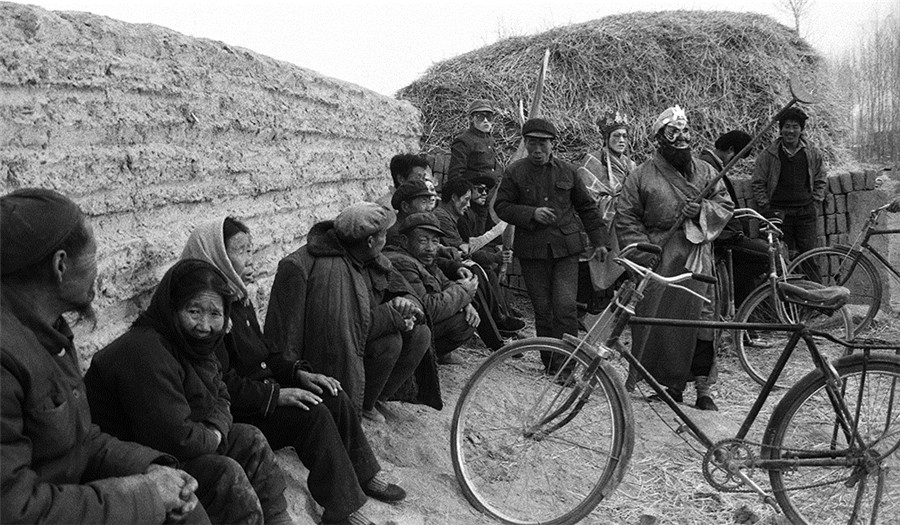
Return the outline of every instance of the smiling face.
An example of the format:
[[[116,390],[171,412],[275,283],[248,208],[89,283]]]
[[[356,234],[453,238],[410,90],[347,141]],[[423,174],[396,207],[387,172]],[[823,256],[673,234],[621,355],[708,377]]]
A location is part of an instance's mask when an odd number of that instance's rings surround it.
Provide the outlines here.
[[[197,294],[187,301],[176,313],[179,325],[185,334],[197,339],[205,339],[216,335],[224,329],[225,323],[224,307],[222,297],[217,293],[210,291],[202,291]]]
[[[234,269],[244,282],[250,282],[252,278],[252,240],[250,235],[243,232],[239,232],[227,240],[226,245],[226,253]]]
[[[418,260],[427,267],[434,262],[439,244],[439,235],[433,231],[420,228],[415,228],[406,234],[406,248],[410,255]]]
[[[790,148],[795,147],[799,144],[803,129],[799,122],[792,120],[786,120],[780,130],[780,134],[782,138],[784,145]]]

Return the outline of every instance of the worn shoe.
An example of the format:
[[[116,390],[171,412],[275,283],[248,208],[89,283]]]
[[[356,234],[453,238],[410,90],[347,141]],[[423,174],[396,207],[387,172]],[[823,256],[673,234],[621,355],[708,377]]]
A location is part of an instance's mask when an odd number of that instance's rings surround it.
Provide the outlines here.
[[[459,356],[452,352],[437,356],[437,363],[444,365],[460,365],[464,364],[464,360]]]
[[[384,415],[380,413],[375,407],[368,409],[364,409],[360,412],[363,418],[373,422],[381,424],[386,423],[386,419]]]
[[[336,520],[331,520],[326,517],[327,513],[323,514],[323,525],[375,525],[375,523],[370,520],[361,513],[359,509],[345,518]]]
[[[701,410],[712,411],[718,411],[718,408],[714,401],[710,396],[706,395],[702,395],[697,398],[695,403],[695,407]]]
[[[362,486],[363,491],[367,496],[389,503],[398,502],[406,498],[406,491],[397,485],[386,481],[377,473],[375,476]]]

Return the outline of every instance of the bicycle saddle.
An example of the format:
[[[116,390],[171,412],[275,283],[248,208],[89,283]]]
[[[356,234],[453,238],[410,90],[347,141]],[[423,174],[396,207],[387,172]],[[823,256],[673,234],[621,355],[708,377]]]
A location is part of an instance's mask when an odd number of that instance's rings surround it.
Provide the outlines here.
[[[809,289],[787,282],[777,282],[778,289],[784,296],[789,301],[812,307],[831,311],[835,311],[842,307],[848,301],[850,294],[850,290],[845,287],[840,286],[822,287],[813,289]]]

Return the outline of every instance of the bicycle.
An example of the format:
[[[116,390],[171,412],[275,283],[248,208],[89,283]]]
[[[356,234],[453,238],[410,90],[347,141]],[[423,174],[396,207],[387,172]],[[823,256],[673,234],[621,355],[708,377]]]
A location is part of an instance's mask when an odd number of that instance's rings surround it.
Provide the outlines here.
[[[852,339],[851,317],[845,307],[833,308],[833,302],[841,300],[850,292],[835,286],[827,292],[822,292],[822,285],[790,272],[779,226],[781,222],[779,218],[765,218],[754,210],[742,208],[734,211],[736,218],[749,217],[759,220],[761,232],[765,235],[767,245],[769,273],[766,281],[755,288],[743,301],[734,315],[733,320],[738,323],[765,323],[803,324],[813,330],[838,334],[845,339]],[[732,331],[732,338],[736,352],[742,367],[752,379],[760,385],[764,385],[771,374],[775,363],[785,343],[785,331],[761,329],[752,330],[739,329]],[[788,388],[813,368],[812,363],[803,351],[792,355],[777,387]],[[826,355],[830,358],[840,357],[844,352],[831,351]],[[801,298],[810,292],[814,292],[809,302]],[[789,289],[792,300],[787,299]],[[826,298],[824,307],[820,302]]]
[[[465,385],[453,415],[451,453],[455,474],[468,501],[480,511],[508,524],[573,524],[584,518],[619,485],[627,469],[635,440],[630,398],[610,359],[618,352],[649,385],[706,449],[702,467],[706,480],[719,491],[749,491],[760,495],[765,502],[784,511],[793,523],[822,524],[837,516],[845,523],[858,523],[861,516],[875,524],[880,516],[900,516],[900,492],[894,490],[900,477],[900,357],[871,352],[885,347],[866,344],[861,351],[831,362],[821,354],[812,336],[821,336],[841,345],[851,344],[798,324],[771,324],[640,318],[633,311],[651,280],[694,293],[678,284],[692,278],[709,281],[713,279],[689,273],[666,278],[624,258],[631,250],[660,251],[648,245],[630,245],[617,259],[633,277],[619,289],[614,299],[584,338],[538,338],[516,341],[488,357]],[[792,335],[735,437],[714,443],[617,339],[629,324],[784,330]],[[805,340],[816,367],[788,391],[776,406],[760,444],[745,439],[796,346]],[[554,375],[545,374],[539,352],[556,353],[565,363]],[[753,469],[767,470],[773,488],[770,495],[751,478]]]
[[[874,264],[866,253],[867,252],[900,282],[900,271],[889,262],[887,258],[874,247],[869,244],[869,239],[874,236],[896,234],[900,233],[900,229],[875,229],[880,216],[892,203],[888,203],[871,211],[869,217],[852,246],[840,245],[816,248],[799,255],[788,267],[788,271],[809,276],[809,267],[819,274],[808,277],[827,286],[837,285],[846,287],[851,290],[850,305],[861,314],[858,322],[854,320],[853,329],[854,335],[858,335],[870,326],[881,306],[883,285],[881,277]]]

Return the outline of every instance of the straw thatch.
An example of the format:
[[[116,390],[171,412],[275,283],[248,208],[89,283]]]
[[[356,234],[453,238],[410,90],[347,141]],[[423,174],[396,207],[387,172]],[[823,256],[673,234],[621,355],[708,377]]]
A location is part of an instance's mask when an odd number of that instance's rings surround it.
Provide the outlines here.
[[[679,103],[688,113],[697,146],[710,144],[719,134],[736,127],[754,134],[790,99],[789,80],[794,71],[815,94],[824,94],[824,62],[794,31],[760,14],[723,12],[677,11],[616,15],[589,22],[557,28],[532,36],[510,38],[434,65],[423,77],[398,92],[398,98],[409,100],[422,111],[425,122],[422,148],[429,153],[448,149],[453,136],[466,128],[465,106],[474,98],[492,99],[501,108],[494,134],[504,161],[514,152],[519,140],[518,103],[522,98],[529,107],[544,49],[550,49],[549,71],[544,94],[544,115],[556,123],[560,131],[559,153],[570,159],[599,147],[601,140],[597,122],[608,110],[627,113],[633,130],[633,156],[640,162],[653,150],[649,128],[658,114],[667,107]],[[835,160],[836,108],[827,101],[802,108],[812,116],[807,134]],[[774,129],[766,139],[775,138]]]

